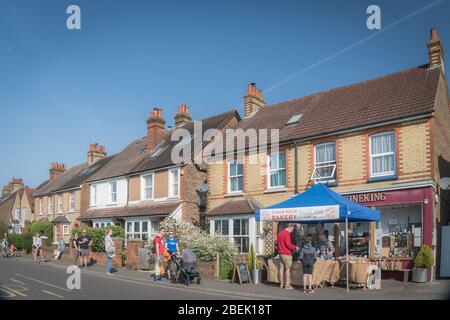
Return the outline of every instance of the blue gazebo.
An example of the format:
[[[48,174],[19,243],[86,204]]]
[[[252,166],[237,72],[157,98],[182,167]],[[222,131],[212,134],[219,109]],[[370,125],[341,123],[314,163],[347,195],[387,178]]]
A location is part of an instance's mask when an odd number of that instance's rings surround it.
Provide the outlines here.
[[[380,211],[372,209],[354,202],[343,196],[333,191],[321,183],[317,183],[309,190],[277,204],[264,208],[255,211],[257,221],[288,222],[294,222],[314,224],[324,222],[346,222],[346,255],[348,256],[348,222],[369,222],[371,221],[380,222]],[[346,264],[347,274],[347,293],[348,291],[348,258]]]

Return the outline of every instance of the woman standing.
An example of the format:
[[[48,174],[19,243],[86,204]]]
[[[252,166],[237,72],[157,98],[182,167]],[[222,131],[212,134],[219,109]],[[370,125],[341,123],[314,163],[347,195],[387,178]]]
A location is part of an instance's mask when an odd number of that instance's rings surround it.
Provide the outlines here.
[[[112,236],[112,229],[108,229],[106,232],[105,241],[104,239],[105,247],[105,251],[107,255],[106,274],[109,276],[113,274],[110,272],[112,260],[115,255],[115,246],[111,236]]]

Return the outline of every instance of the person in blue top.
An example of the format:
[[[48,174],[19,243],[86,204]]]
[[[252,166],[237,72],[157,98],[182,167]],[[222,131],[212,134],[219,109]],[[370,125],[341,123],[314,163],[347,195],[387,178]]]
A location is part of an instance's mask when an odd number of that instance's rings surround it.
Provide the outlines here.
[[[178,241],[175,237],[174,231],[170,230],[172,231],[169,231],[169,235],[164,241],[166,248],[169,253],[179,255],[180,251],[179,250],[179,246]],[[171,279],[171,275],[170,275],[172,267],[172,260],[169,260],[166,266],[166,274],[168,279]]]

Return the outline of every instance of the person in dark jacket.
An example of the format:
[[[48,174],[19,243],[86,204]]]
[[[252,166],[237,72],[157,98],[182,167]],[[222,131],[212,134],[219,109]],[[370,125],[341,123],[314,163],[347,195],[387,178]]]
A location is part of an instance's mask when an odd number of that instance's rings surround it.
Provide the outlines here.
[[[303,277],[304,291],[302,292],[309,293],[314,293],[314,290],[312,288],[312,277],[314,265],[316,261],[317,257],[317,253],[315,249],[312,245],[312,235],[307,235],[306,242],[300,253],[300,259],[302,263],[303,267]],[[307,287],[309,284],[309,290]]]

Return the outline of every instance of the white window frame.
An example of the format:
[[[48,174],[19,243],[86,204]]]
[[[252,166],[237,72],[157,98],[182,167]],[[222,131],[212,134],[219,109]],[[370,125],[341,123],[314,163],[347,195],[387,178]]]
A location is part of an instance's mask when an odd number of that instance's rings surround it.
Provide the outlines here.
[[[62,194],[58,194],[58,213],[62,213],[63,211],[63,196]]]
[[[232,233],[230,235],[234,243],[235,243],[235,238],[247,238],[248,240],[248,250],[250,250],[251,241],[250,236],[250,218],[232,218],[231,221],[233,225],[232,229]],[[245,235],[239,234],[241,235],[235,235],[234,232],[234,223],[236,220],[240,220],[241,230],[242,232],[242,220],[247,220],[247,226],[248,224],[247,230],[248,228],[248,233]],[[244,254],[250,252],[248,251],[244,251],[240,250],[239,254]]]
[[[73,191],[69,193],[69,212],[73,212],[75,209],[75,192]]]
[[[117,204],[117,198],[118,194],[117,189],[117,181],[112,181],[110,182],[109,183],[109,203],[112,204]],[[113,192],[113,184],[115,187],[115,192]],[[115,195],[115,199],[113,202],[113,193]]]
[[[97,186],[98,185],[95,184],[91,185],[91,190],[90,188],[91,194],[91,207],[93,207],[97,206]]]
[[[16,208],[15,210],[14,219],[20,221],[21,221],[21,208]]]
[[[154,238],[153,237],[159,234],[160,221],[154,219],[136,218],[134,219],[127,219],[125,222],[125,238],[130,240],[135,239],[135,234],[139,235],[139,239],[143,240],[143,235],[146,234],[148,239],[144,241],[150,241]],[[135,223],[139,223],[139,232],[135,232]],[[147,222],[147,231],[143,233],[143,224]],[[128,226],[129,222],[131,225],[131,231],[128,231]],[[154,229],[154,224],[156,224],[157,222],[157,229]],[[130,235],[131,237],[128,236]]]
[[[270,189],[285,189],[286,187],[288,177],[287,176],[287,167],[286,169],[287,163],[287,154],[285,150],[280,151],[268,154],[267,159],[267,188]],[[281,171],[284,170],[285,174],[285,185],[271,186],[271,175],[273,172],[277,172]],[[278,154],[278,167],[275,169],[270,169],[270,159],[272,155]],[[285,156],[285,164],[284,168],[280,168],[279,165],[280,161],[279,160],[279,156],[283,152]]]
[[[227,237],[231,236],[230,235],[230,219],[228,218],[220,219],[219,217],[218,219],[214,219],[214,231],[213,229],[214,235],[222,236]],[[227,228],[228,229],[228,233],[226,234],[223,233],[223,224],[225,220],[228,225]],[[217,233],[216,231],[218,222],[219,224],[220,222],[220,233]]]
[[[54,198],[53,198],[54,196],[53,195],[49,197],[48,212],[49,213],[53,213],[53,204]]]
[[[44,207],[44,198],[42,197],[43,198],[39,198],[39,215],[43,215]]]
[[[180,196],[180,168],[169,169],[169,177],[168,196],[170,198],[179,198]],[[174,182],[173,177],[174,179],[174,171],[177,171],[177,176],[176,174],[177,180],[177,193],[175,196],[173,186]]]
[[[314,148],[314,169],[310,179],[316,181],[336,181],[336,177],[337,157],[336,142],[326,142],[328,143],[323,143],[315,145]],[[317,147],[325,146],[326,145],[334,145],[335,149],[335,161],[317,162]],[[332,175],[328,176],[321,177],[318,173],[318,169],[325,168],[327,167],[332,167]],[[316,176],[316,172],[319,176],[317,178]]]
[[[66,236],[70,235],[70,226],[68,224],[64,224],[66,225],[63,225],[63,235]],[[67,228],[67,233],[66,231]]]
[[[244,168],[243,161],[241,160],[234,160],[228,162],[228,190],[227,190],[229,194],[241,193],[243,192],[244,182]],[[231,188],[231,179],[236,178],[234,179],[239,179],[239,177],[242,177],[242,182],[243,180],[242,186],[242,190],[238,190],[232,191]],[[236,170],[236,174],[235,176],[231,176],[231,165],[242,165],[242,174],[238,174],[237,168]],[[236,185],[239,186],[239,184]]]
[[[377,177],[390,176],[395,175],[397,170],[397,166],[396,161],[397,161],[396,148],[396,140],[395,131],[386,131],[388,132],[383,132],[375,134],[369,136],[369,146],[370,154],[369,152],[370,160],[370,177]],[[374,156],[372,153],[372,138],[380,136],[384,136],[382,135],[393,135],[394,139],[393,147],[393,151],[385,153],[377,154]],[[373,158],[381,157],[386,156],[390,156],[391,154],[394,158],[394,170],[392,171],[377,173],[373,173]]]
[[[144,201],[149,200],[153,200],[154,198],[154,185],[155,175],[154,173],[150,173],[141,176],[141,200]],[[146,192],[150,187],[149,188],[146,184],[146,178],[151,176],[152,178],[151,193],[151,197],[149,198],[146,197],[147,192]]]

